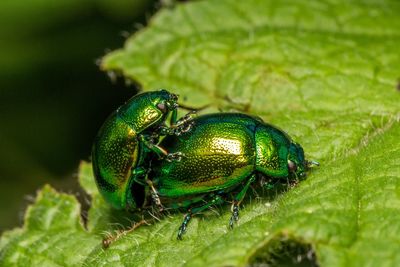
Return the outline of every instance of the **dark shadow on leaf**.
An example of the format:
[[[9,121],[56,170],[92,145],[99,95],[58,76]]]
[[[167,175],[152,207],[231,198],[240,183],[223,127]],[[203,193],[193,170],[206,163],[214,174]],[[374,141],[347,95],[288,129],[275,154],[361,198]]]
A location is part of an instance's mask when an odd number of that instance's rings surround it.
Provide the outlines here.
[[[319,266],[316,257],[315,252],[311,245],[285,236],[284,235],[280,235],[269,242],[263,247],[257,250],[253,256],[249,259],[248,266],[260,267],[279,266],[292,266],[301,267],[310,266],[314,267]]]

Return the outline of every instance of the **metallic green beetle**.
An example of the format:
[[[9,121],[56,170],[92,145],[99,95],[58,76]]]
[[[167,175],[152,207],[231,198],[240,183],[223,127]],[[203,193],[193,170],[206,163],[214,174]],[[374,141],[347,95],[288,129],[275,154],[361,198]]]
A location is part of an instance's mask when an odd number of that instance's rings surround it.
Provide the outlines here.
[[[92,150],[92,162],[96,183],[100,192],[109,204],[118,209],[134,209],[141,205],[143,201],[143,192],[135,193],[133,187],[135,181],[143,180],[147,173],[147,162],[145,159],[148,154],[152,152],[169,160],[173,160],[178,156],[173,153],[168,154],[164,149],[157,145],[159,135],[180,134],[190,129],[190,116],[186,116],[177,121],[177,96],[165,90],[161,90],[139,94],[133,97],[111,114],[104,123],[98,133],[95,139]],[[167,127],[164,123],[169,114],[171,114],[171,126]],[[152,189],[151,182],[146,180]]]
[[[177,239],[181,239],[192,216],[208,208],[212,205],[225,201],[228,195],[235,194],[232,204],[232,214],[229,224],[233,228],[233,222],[239,219],[239,206],[249,187],[256,179],[257,173],[276,179],[293,180],[303,176],[308,167],[316,162],[305,160],[303,148],[292,140],[284,131],[264,122],[259,118],[237,113],[221,113],[201,116],[193,119],[191,130],[179,136],[167,136],[160,144],[172,153],[181,153],[181,158],[179,162],[153,159],[150,176],[157,191],[162,204],[171,208],[190,208],[179,230]]]

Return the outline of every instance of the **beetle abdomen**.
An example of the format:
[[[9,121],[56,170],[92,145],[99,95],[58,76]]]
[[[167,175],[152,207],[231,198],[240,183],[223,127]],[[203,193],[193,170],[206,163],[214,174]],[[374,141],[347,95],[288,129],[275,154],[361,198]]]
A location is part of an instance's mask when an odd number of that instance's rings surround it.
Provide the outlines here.
[[[194,126],[189,132],[177,137],[176,136],[166,137],[160,145],[167,148],[170,153],[179,152],[183,153],[182,159],[178,162],[156,161],[153,167],[154,173],[154,182],[161,196],[173,197],[177,197],[226,189],[238,184],[255,170],[255,161],[254,132],[252,130],[255,126],[253,120],[249,120],[247,124],[242,121],[249,117],[239,116],[235,116],[233,113],[232,118],[226,115],[209,117],[205,116],[194,119]]]
[[[96,182],[106,200],[116,208],[124,208],[130,205],[126,202],[126,194],[128,190],[132,166],[136,166],[139,149],[137,137],[137,133],[128,125],[118,117],[118,115],[115,111],[106,121],[100,130],[93,145],[92,156],[93,166]]]

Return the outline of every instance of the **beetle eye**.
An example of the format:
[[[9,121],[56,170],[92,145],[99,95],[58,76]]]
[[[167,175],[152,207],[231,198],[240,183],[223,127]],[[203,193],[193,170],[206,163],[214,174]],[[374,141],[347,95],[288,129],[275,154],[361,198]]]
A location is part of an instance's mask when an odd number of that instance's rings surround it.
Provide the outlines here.
[[[174,94],[170,94],[170,98],[172,102],[173,100],[175,103],[178,99],[178,95]]]
[[[297,166],[293,161],[289,160],[288,160],[288,168],[291,172],[295,172],[297,170]]]
[[[158,110],[159,109],[164,113],[168,112],[167,111],[167,107],[165,103],[158,103],[157,106]]]

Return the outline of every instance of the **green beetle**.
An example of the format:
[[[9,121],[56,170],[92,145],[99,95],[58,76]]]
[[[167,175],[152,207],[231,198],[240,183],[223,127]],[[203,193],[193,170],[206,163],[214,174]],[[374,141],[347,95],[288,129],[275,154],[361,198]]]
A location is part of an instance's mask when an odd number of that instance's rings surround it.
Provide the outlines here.
[[[259,118],[237,113],[221,113],[200,116],[194,119],[191,130],[179,136],[168,136],[159,144],[172,153],[181,153],[180,161],[173,162],[155,159],[152,162],[150,177],[156,189],[162,204],[173,209],[182,208],[190,208],[179,230],[177,239],[181,239],[192,216],[218,203],[224,202],[229,195],[234,194],[232,208],[232,214],[229,224],[233,228],[233,223],[239,219],[239,206],[251,184],[256,180],[256,174],[259,173],[272,179],[283,179],[294,180],[304,175],[309,166],[318,162],[305,160],[303,148],[292,140],[284,131],[264,122]]]
[[[135,186],[140,186],[133,181],[143,181],[147,173],[147,163],[145,159],[150,152],[172,161],[180,154],[169,153],[156,144],[160,135],[178,135],[190,129],[190,116],[188,115],[177,121],[177,96],[165,90],[161,90],[141,94],[134,96],[110,115],[100,129],[95,139],[92,149],[92,162],[96,183],[100,192],[107,202],[117,209],[134,209],[142,205],[144,189],[136,190]],[[171,115],[170,127],[165,126],[165,121],[168,115]],[[145,180],[152,189],[151,181]]]

